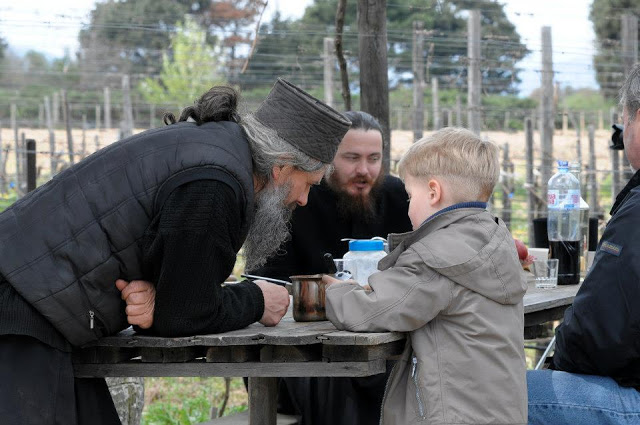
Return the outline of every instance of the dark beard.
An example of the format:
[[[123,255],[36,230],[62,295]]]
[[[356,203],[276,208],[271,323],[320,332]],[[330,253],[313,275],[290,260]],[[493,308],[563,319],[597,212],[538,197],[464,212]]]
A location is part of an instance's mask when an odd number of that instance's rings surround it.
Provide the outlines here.
[[[290,220],[294,209],[290,206],[286,206],[284,202],[290,190],[290,184],[278,187],[268,187],[259,192],[256,196],[256,210],[253,221],[244,244],[245,270],[252,271],[264,265],[269,257],[276,253],[282,244],[290,238]]]
[[[373,184],[371,190],[367,195],[362,194],[352,195],[340,188],[330,177],[327,181],[330,188],[336,197],[336,204],[339,217],[344,220],[351,220],[355,219],[368,225],[377,222],[379,218],[376,208],[377,202],[380,194],[382,183],[382,173]]]

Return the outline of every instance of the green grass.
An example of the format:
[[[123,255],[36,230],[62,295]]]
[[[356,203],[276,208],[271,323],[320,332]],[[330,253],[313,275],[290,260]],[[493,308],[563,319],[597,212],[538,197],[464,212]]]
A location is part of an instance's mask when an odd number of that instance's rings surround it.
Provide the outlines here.
[[[223,378],[145,378],[145,404],[142,421],[142,425],[189,425],[207,421],[211,419],[211,411],[212,407],[220,408],[223,400],[225,386]],[[247,395],[241,378],[233,378],[231,381],[229,399],[223,416],[247,410]]]

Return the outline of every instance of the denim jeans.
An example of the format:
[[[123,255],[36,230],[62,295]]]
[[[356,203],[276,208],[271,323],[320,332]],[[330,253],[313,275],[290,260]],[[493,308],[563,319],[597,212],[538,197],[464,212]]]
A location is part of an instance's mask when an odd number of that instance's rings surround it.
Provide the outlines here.
[[[529,424],[535,425],[540,424],[594,424],[603,425],[623,424],[627,425],[640,424],[640,393],[633,388],[620,387],[613,379],[601,376],[574,374],[560,371],[541,370],[527,372],[528,396],[528,414]]]

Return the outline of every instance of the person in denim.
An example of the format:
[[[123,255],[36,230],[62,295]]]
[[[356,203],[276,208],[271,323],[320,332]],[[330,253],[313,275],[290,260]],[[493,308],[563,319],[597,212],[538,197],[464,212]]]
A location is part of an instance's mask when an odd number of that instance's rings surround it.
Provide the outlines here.
[[[611,218],[598,245],[593,264],[576,296],[573,304],[565,313],[563,322],[556,330],[556,347],[550,370],[528,372],[529,424],[640,424],[640,312],[640,262],[637,258],[640,254],[640,99],[640,65],[636,65],[627,78],[620,92],[625,129],[623,135],[625,152],[635,174],[618,196],[611,211]]]

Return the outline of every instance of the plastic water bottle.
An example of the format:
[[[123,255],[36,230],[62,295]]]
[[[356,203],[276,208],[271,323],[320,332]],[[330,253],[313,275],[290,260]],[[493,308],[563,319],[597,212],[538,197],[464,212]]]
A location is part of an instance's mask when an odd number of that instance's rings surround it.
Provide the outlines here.
[[[580,230],[581,234],[580,245],[580,273],[583,278],[586,274],[586,269],[589,246],[589,219],[590,207],[581,195],[580,200]],[[576,162],[571,162],[569,169],[571,174],[581,183],[581,170],[580,163]]]
[[[558,272],[558,285],[578,284],[580,280],[580,247],[581,243],[580,214],[580,182],[570,173],[567,161],[558,161],[558,172],[549,179],[547,192],[548,204],[548,219],[547,224],[549,244],[549,257],[559,259]]]
[[[367,240],[353,240],[349,241],[349,251],[342,257],[346,260],[351,260],[351,264],[353,277],[361,286],[367,285],[369,276],[378,271],[377,266],[380,259],[384,258],[387,254],[384,249],[384,241],[375,239]]]

